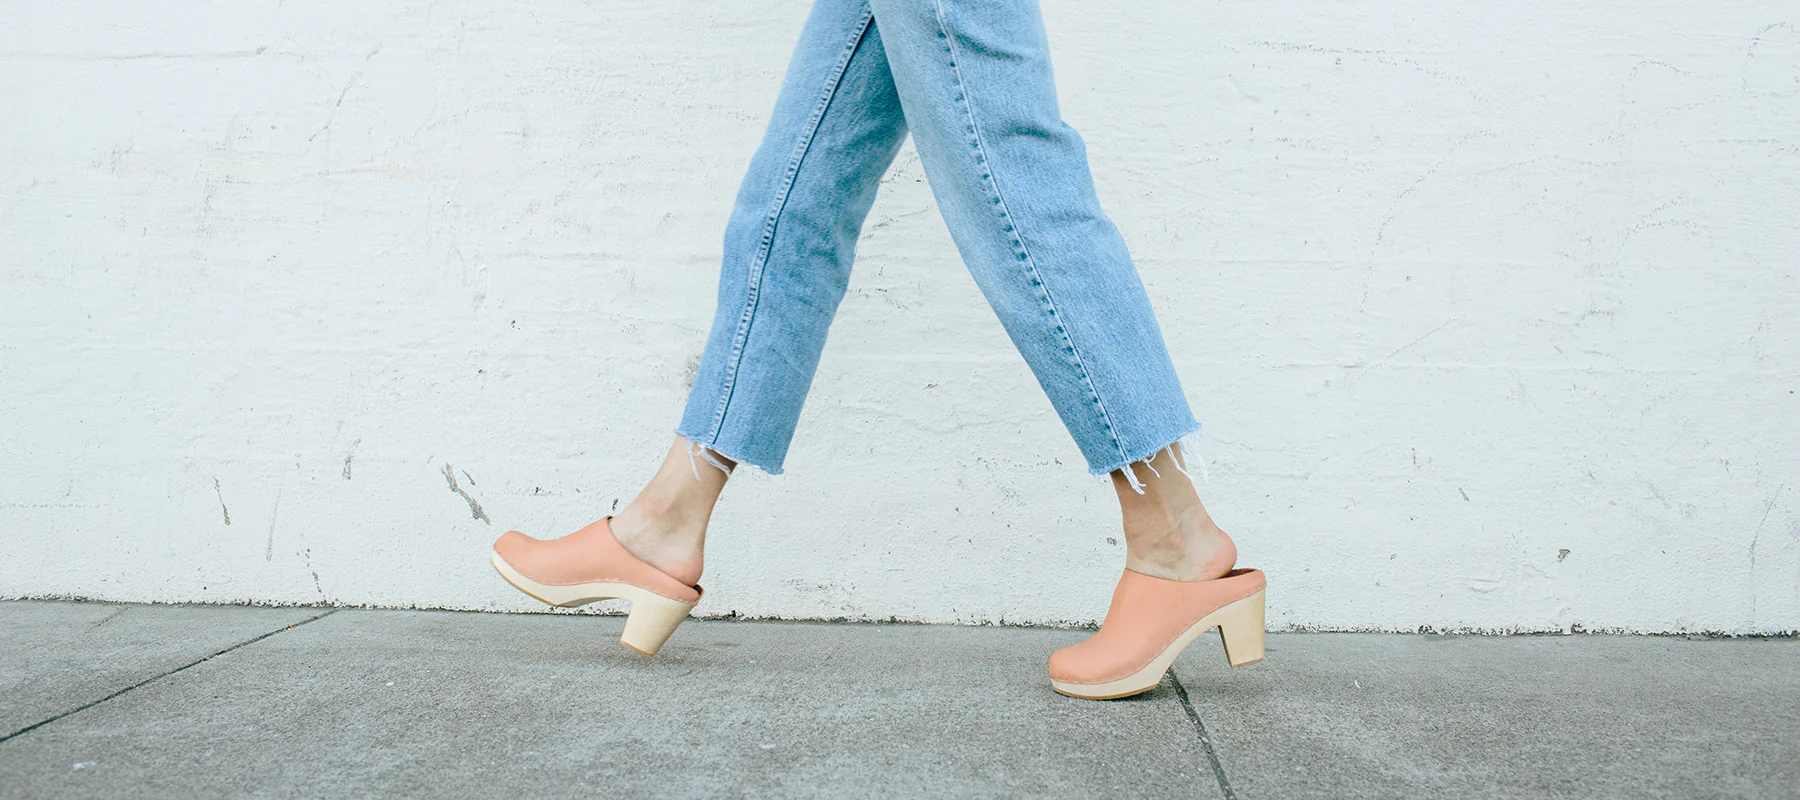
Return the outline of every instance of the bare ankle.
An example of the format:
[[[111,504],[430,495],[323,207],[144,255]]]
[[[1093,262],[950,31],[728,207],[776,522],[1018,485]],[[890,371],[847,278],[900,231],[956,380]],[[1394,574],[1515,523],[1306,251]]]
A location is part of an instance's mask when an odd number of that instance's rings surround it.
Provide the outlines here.
[[[688,585],[696,585],[702,573],[705,529],[704,520],[697,523],[648,510],[634,502],[614,515],[611,521],[612,532],[621,545],[632,555]]]
[[[1142,521],[1126,521],[1127,568],[1155,577],[1182,581],[1207,580],[1223,577],[1236,563],[1235,542],[1203,513],[1152,527]]]

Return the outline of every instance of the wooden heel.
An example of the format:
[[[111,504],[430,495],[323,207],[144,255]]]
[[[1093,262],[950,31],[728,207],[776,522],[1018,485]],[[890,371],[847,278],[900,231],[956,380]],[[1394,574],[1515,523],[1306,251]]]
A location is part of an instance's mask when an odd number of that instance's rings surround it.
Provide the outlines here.
[[[1232,667],[1244,666],[1262,661],[1264,657],[1265,637],[1265,614],[1264,591],[1258,592],[1231,603],[1216,612],[1221,639],[1228,663]]]
[[[654,655],[688,614],[694,606],[647,592],[640,592],[631,598],[631,605],[620,642],[646,655]]]

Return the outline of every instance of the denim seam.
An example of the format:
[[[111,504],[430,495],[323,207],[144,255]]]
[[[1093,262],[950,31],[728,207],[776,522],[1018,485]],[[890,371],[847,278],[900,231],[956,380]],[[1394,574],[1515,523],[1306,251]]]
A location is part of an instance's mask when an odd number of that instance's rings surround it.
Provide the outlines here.
[[[873,8],[865,8],[862,17],[847,40],[846,46],[830,78],[821,92],[821,96],[792,155],[781,184],[775,193],[757,254],[749,270],[745,306],[733,344],[723,381],[719,405],[706,446],[717,442],[735,386],[735,382],[760,295],[760,285],[778,223],[801,164],[810,147],[822,119],[835,95],[849,64],[865,35],[873,16]]]
[[[1011,233],[1019,260],[1025,264],[1034,286],[1038,288],[1043,306],[1055,323],[1066,344],[1066,348],[1099,414],[1108,435],[1121,457],[1127,457],[1113,421],[1070,334],[1062,322],[1050,291],[1041,274],[1003,197],[996,169],[987,154],[969,97],[968,85],[962,75],[941,0],[932,0],[940,36],[944,41],[958,90],[956,98],[961,104],[966,116],[978,164],[987,169],[983,177],[992,188],[993,200],[1006,224],[1005,232]]]

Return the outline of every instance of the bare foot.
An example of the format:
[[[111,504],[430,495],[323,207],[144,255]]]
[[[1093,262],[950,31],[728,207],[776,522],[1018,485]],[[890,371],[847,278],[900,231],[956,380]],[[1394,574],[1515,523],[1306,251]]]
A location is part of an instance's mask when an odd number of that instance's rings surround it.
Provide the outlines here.
[[[1131,466],[1144,492],[1135,491],[1121,469],[1110,474],[1120,501],[1127,547],[1126,568],[1149,576],[1180,581],[1210,580],[1224,575],[1236,564],[1236,544],[1214,522],[1202,504],[1189,477],[1176,467],[1173,458],[1180,458],[1179,444],[1172,444],[1147,464],[1138,461]]]
[[[685,584],[697,585],[702,574],[704,542],[710,516],[729,475],[701,456],[689,457],[689,441],[678,436],[657,473],[633,501],[612,517],[610,524],[613,534],[629,553]],[[715,452],[707,451],[728,468],[735,468],[737,463]]]

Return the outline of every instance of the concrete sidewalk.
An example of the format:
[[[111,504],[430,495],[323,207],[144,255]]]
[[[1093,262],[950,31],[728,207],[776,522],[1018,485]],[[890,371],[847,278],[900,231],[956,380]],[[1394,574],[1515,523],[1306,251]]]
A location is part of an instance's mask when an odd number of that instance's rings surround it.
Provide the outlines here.
[[[152,606],[17,601],[0,604],[0,797],[628,796],[1003,796],[1276,798],[1325,796],[1800,797],[1800,641],[1578,636],[1471,637],[1359,634],[1273,634],[1265,663],[1228,671],[1212,633],[1190,646],[1161,688],[1133,700],[1077,701],[1050,692],[1042,667],[1049,651],[1087,636],[1087,631],[940,626],[688,621],[655,659],[618,645],[621,617],[195,606]]]

